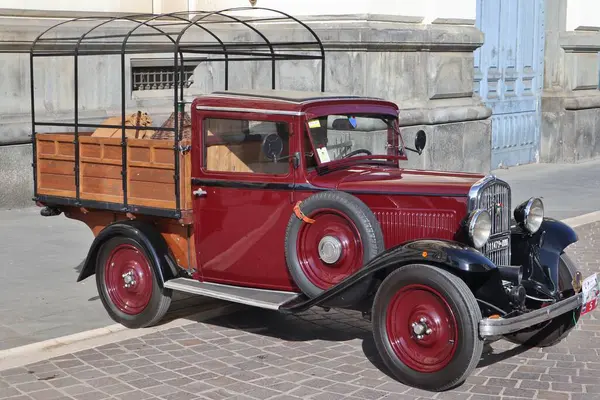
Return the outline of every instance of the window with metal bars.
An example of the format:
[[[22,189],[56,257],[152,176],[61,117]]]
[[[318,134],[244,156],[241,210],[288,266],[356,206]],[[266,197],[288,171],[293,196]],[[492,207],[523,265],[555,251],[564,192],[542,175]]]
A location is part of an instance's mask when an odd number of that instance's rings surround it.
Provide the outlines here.
[[[173,89],[175,83],[175,79],[173,67],[173,63],[159,63],[155,61],[150,63],[137,62],[131,66],[132,82],[132,91],[164,90]],[[184,88],[189,88],[193,82],[194,69],[196,68],[196,64],[184,65],[183,74]],[[181,72],[178,79],[181,79]]]

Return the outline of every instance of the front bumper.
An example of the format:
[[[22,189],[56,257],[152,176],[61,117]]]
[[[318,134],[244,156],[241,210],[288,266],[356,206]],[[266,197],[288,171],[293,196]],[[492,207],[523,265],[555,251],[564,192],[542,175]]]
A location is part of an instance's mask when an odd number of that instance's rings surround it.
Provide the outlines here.
[[[529,327],[552,319],[563,314],[573,310],[583,305],[583,293],[580,292],[575,295],[540,309],[528,312],[524,314],[509,318],[485,318],[480,321],[479,326],[479,333],[482,338],[504,335],[518,331]]]

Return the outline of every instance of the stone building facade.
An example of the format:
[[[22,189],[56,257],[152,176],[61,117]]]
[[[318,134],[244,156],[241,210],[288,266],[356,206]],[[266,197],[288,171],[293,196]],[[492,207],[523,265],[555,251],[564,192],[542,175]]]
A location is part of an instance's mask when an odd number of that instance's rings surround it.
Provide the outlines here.
[[[572,162],[596,157],[600,151],[600,138],[596,141],[596,119],[600,121],[597,53],[600,46],[600,28],[594,28],[588,13],[576,13],[588,0],[531,0],[535,5],[525,9],[515,8],[504,17],[493,18],[509,0],[424,0],[417,2],[382,0],[346,2],[342,8],[339,1],[306,0],[302,2],[283,2],[275,0],[256,0],[256,7],[273,8],[292,14],[310,25],[323,41],[326,51],[326,90],[381,97],[397,102],[401,108],[400,119],[405,142],[410,144],[420,128],[427,132],[428,142],[424,155],[410,157],[407,167],[487,173],[499,166],[525,162]],[[4,95],[0,100],[0,170],[4,183],[0,195],[0,208],[31,205],[32,178],[31,173],[29,62],[26,43],[63,16],[145,13],[209,10],[249,6],[248,0],[138,0],[125,2],[110,0],[94,5],[73,1],[60,2],[59,6],[40,1],[30,1],[26,10],[18,0],[4,1],[0,12],[0,88]],[[86,78],[79,81],[80,120],[97,123],[110,116],[120,115],[119,57],[87,58],[84,63]],[[47,58],[36,64],[36,117],[54,121],[72,121],[72,62]],[[127,59],[128,109],[141,109],[161,118],[168,117],[171,91],[135,89],[131,71],[139,65],[159,65],[141,55]],[[318,90],[320,69],[317,64],[290,62],[276,71],[276,88]],[[230,89],[257,87],[270,88],[270,70],[267,64],[257,65],[240,64],[231,66],[229,84]],[[193,83],[187,93],[192,96],[223,88],[222,64],[202,63],[195,69]],[[293,36],[297,41],[302,33],[289,26],[277,24],[263,27],[273,39]],[[531,40],[531,48],[543,51],[532,57],[499,53],[499,49],[513,46],[524,56],[531,51],[520,44],[523,38]],[[506,27],[515,19],[519,29],[509,45],[488,32],[514,31]],[[240,40],[248,33],[229,29],[222,32],[224,38]]]

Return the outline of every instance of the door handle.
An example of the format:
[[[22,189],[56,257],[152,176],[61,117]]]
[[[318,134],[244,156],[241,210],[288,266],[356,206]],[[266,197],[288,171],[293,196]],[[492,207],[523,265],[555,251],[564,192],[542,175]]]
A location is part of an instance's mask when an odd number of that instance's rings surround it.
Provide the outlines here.
[[[193,191],[194,196],[198,197],[207,195],[207,192],[201,188],[196,189],[198,190]]]

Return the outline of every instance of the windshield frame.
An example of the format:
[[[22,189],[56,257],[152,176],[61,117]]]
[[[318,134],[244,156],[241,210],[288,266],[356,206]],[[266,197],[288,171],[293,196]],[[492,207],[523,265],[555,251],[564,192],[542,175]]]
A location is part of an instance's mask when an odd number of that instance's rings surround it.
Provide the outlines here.
[[[313,113],[304,116],[303,120],[304,128],[306,132],[305,138],[309,141],[312,151],[312,156],[316,162],[316,167],[318,171],[344,166],[346,163],[352,165],[358,163],[366,164],[365,163],[400,167],[400,161],[407,161],[408,159],[404,141],[400,132],[398,115],[381,112],[374,112],[360,111],[356,112],[341,110],[335,110],[338,112],[320,113]],[[396,142],[395,147],[396,151],[396,155],[386,155],[382,154],[372,155],[359,155],[326,162],[322,162],[318,155],[309,124],[309,121],[320,118],[331,116],[331,115],[363,117],[372,118],[378,118],[386,120],[393,124],[388,126],[396,136]]]

